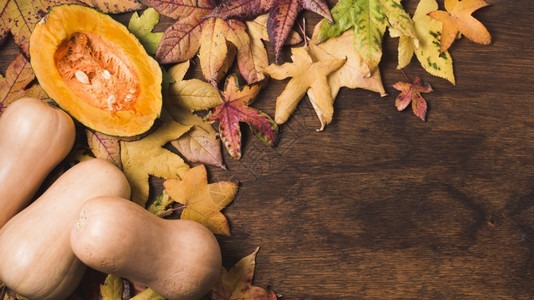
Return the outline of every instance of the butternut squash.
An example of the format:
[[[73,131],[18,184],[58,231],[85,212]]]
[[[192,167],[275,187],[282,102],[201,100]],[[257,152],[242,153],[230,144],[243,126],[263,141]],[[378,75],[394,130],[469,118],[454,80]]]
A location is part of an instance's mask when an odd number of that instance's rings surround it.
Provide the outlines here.
[[[79,283],[85,270],[86,266],[75,257],[70,245],[70,228],[75,227],[80,208],[85,201],[96,196],[107,195],[129,198],[130,194],[130,189],[127,179],[121,171],[108,161],[100,159],[93,159],[79,163],[64,173],[37,199],[33,203],[9,220],[0,231],[0,281],[24,297],[31,299],[63,299],[70,295]]]
[[[0,118],[0,181],[2,185],[0,192],[0,228],[13,216],[28,204],[46,177],[59,162],[64,159],[74,144],[75,136],[75,128],[73,120],[63,111],[47,104],[40,100],[31,98],[22,98],[9,105]]]
[[[76,225],[71,234],[71,246],[78,258],[90,267],[105,273],[109,273],[145,284],[160,295],[168,299],[198,299],[209,291],[218,278],[221,268],[221,255],[218,243],[213,234],[206,227],[194,221],[158,218],[133,202],[116,197],[98,197],[88,201],[83,205]]]

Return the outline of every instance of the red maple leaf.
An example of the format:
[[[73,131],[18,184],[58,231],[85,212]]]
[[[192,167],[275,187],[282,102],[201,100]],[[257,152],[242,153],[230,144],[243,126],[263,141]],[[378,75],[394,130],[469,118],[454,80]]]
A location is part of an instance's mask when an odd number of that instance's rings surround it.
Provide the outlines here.
[[[254,18],[268,11],[269,13],[267,27],[270,41],[273,47],[276,59],[281,51],[280,50],[295,22],[297,16],[303,9],[312,11],[322,16],[332,22],[332,18],[328,7],[324,0],[228,0],[224,0],[220,5],[216,7],[210,15],[214,17],[250,19]]]
[[[422,120],[425,121],[426,114],[427,110],[427,103],[420,93],[428,93],[433,91],[431,85],[426,82],[422,81],[420,77],[417,75],[412,83],[406,82],[397,82],[392,86],[396,89],[402,92],[397,96],[395,104],[399,112],[403,110],[411,103],[414,114]]]
[[[207,117],[208,121],[212,122],[219,121],[219,133],[225,146],[233,159],[240,159],[241,155],[241,137],[240,122],[244,122],[249,125],[253,133],[266,143],[270,145],[275,144],[277,127],[276,123],[266,114],[258,110],[248,106],[258,94],[261,89],[260,84],[255,84],[238,87],[238,79],[236,75],[231,75],[226,79],[224,91],[220,91],[222,103],[211,110]]]

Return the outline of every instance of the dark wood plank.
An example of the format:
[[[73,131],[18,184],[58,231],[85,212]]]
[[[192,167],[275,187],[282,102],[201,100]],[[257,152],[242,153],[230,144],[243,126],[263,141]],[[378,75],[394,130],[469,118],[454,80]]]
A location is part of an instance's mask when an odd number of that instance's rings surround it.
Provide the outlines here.
[[[408,110],[399,114],[393,104],[397,93],[390,85],[405,78],[396,68],[396,40],[388,38],[384,41],[384,56],[380,66],[389,96],[382,98],[368,91],[343,89],[336,100],[334,120],[323,133],[314,132],[319,125],[313,109],[305,97],[288,123],[282,126],[278,145],[272,148],[264,145],[244,128],[244,152],[241,161],[233,161],[225,154],[228,171],[209,167],[211,180],[239,180],[241,188],[233,204],[224,211],[230,220],[233,237],[219,237],[227,267],[260,246],[254,285],[272,287],[287,299],[339,299],[400,297],[444,299],[459,298],[533,298],[534,294],[534,99],[534,44],[529,27],[534,16],[534,2],[527,0],[493,0],[490,6],[473,14],[487,26],[494,39],[490,46],[481,46],[464,39],[456,41],[452,48],[457,85],[426,74],[415,61],[405,70],[410,76],[421,75],[436,91],[425,96],[429,104],[428,122],[421,122]],[[274,101],[287,83],[272,80],[254,105],[270,114],[274,114]],[[0,47],[2,72],[18,51],[11,42]],[[306,12],[308,34],[319,17]],[[403,5],[412,13],[418,1],[406,0]],[[331,8],[335,1],[328,1]]]

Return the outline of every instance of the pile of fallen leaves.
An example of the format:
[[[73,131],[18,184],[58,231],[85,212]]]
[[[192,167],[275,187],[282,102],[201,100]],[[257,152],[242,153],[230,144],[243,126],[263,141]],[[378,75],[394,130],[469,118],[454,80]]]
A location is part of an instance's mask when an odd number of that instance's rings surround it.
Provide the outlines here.
[[[11,33],[21,51],[0,78],[0,115],[10,103],[22,97],[33,97],[50,101],[38,84],[28,61],[28,43],[33,28],[52,6],[69,3],[91,6],[104,13],[113,14],[135,11],[128,24],[129,29],[164,68],[164,109],[158,124],[147,134],[133,138],[120,138],[109,136],[84,128],[79,133],[87,142],[80,143],[71,156],[71,160],[79,161],[94,156],[107,159],[123,170],[132,186],[132,200],[160,217],[173,216],[200,222],[219,235],[230,236],[230,227],[221,210],[231,203],[237,191],[237,184],[229,182],[208,183],[205,164],[224,168],[220,140],[233,159],[240,159],[242,151],[240,123],[247,123],[254,134],[269,145],[275,144],[278,128],[289,119],[301,100],[307,95],[321,123],[321,131],[331,122],[334,114],[333,104],[341,88],[362,88],[386,96],[378,67],[382,57],[382,41],[388,28],[390,36],[399,39],[398,68],[402,69],[411,62],[414,55],[425,71],[455,84],[452,58],[448,50],[454,41],[463,36],[477,43],[489,45],[491,38],[485,27],[470,14],[488,4],[483,0],[444,0],[444,10],[440,10],[436,0],[421,0],[412,16],[405,11],[399,0],[340,0],[330,9],[324,0],[231,0],[216,2],[209,0],[90,0],[7,0],[0,4],[0,44]],[[221,270],[221,279],[208,297],[212,299],[276,299],[274,292],[251,286],[257,248],[253,254],[244,258],[230,270]],[[406,75],[407,82],[398,82],[392,86],[400,92],[395,102],[398,111],[404,110],[410,103],[416,116],[425,121],[427,105],[421,94],[431,92],[432,88],[417,75],[412,82]],[[103,299],[119,299],[135,295],[134,299],[157,299],[153,292],[137,284],[110,275],[98,285]],[[276,100],[274,118],[252,107],[253,101],[261,90],[269,87],[268,78],[279,80],[289,79],[286,87]],[[316,25],[311,37],[299,35],[297,17],[302,10],[308,10],[325,18]],[[150,176],[162,178],[163,192],[150,200]],[[202,78],[186,78],[192,60],[197,55]],[[176,21],[163,32],[153,32],[161,15]],[[284,46],[291,47],[291,62],[281,62],[279,54]],[[0,299],[11,299],[15,296],[0,284]],[[271,58],[265,44],[274,50]],[[188,163],[201,163],[192,169]],[[197,115],[200,110],[206,113],[204,117]]]

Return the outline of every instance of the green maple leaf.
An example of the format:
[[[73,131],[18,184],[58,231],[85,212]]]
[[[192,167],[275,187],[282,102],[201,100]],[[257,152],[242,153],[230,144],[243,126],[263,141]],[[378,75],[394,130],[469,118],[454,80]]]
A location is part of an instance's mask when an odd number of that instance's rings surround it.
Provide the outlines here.
[[[129,31],[133,33],[139,40],[149,54],[154,55],[156,52],[159,43],[163,35],[163,32],[152,32],[152,31],[159,21],[160,15],[154,8],[147,8],[140,17],[136,11],[132,16],[129,22],[128,27]]]
[[[404,9],[399,0],[340,0],[331,12],[334,21],[333,23],[323,22],[319,30],[317,38],[318,43],[325,41],[330,38],[339,36],[344,32],[352,28],[354,32],[354,49],[360,53],[370,70],[374,70],[378,65],[381,59],[382,53],[382,41],[384,33],[388,27],[396,29],[404,35],[417,39],[413,22],[409,15]]]

